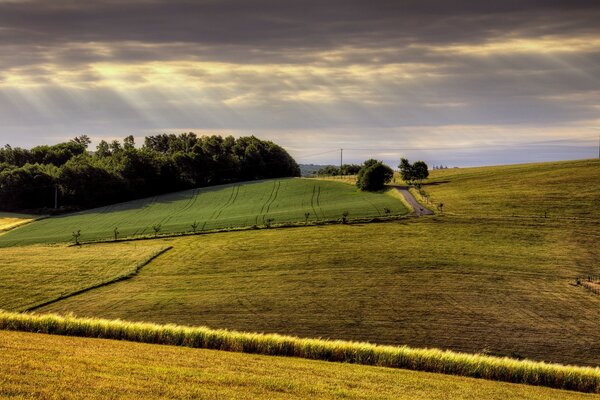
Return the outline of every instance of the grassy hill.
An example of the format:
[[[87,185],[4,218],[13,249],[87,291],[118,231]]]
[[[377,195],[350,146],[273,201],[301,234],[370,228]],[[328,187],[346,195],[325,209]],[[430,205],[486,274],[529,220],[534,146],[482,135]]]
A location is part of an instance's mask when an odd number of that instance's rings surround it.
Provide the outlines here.
[[[72,232],[81,230],[81,241],[112,239],[116,227],[120,237],[153,236],[155,226],[160,226],[160,234],[190,232],[195,221],[198,231],[236,227],[263,226],[271,218],[273,224],[305,221],[305,213],[310,213],[308,221],[323,221],[340,219],[343,212],[347,210],[352,218],[384,215],[384,209],[389,209],[392,216],[408,212],[401,202],[385,194],[360,192],[356,188],[339,182],[298,179],[275,180],[225,185],[176,193],[119,204],[74,214],[48,218],[9,232],[0,236],[0,247],[29,244],[67,242],[72,240]]]
[[[425,192],[429,194],[434,203],[444,202],[444,209],[447,214],[460,215],[493,216],[539,216],[546,215],[551,218],[583,218],[600,219],[600,159],[582,160],[487,167],[440,170],[433,170],[429,180],[424,186]]]
[[[274,357],[108,340],[55,336],[16,332],[0,331],[0,348],[10,349],[0,360],[0,397],[33,398],[54,398],[59,392],[62,399],[98,398],[115,397],[127,399],[151,398],[204,398],[269,399],[274,398],[289,399],[310,398],[333,399],[429,399],[433,398],[458,399],[591,399],[597,396],[546,388],[403,370],[279,357]]]
[[[466,220],[423,219],[391,223],[235,232],[223,234],[165,240],[175,248],[147,266],[137,277],[56,303],[40,310],[51,312],[73,312],[79,315],[193,325],[344,339],[390,344],[407,344],[417,347],[438,347],[470,352],[482,351],[566,363],[600,365],[600,297],[573,285],[576,277],[597,271],[600,252],[586,227],[572,226],[574,234],[562,236],[561,225],[550,223],[530,223],[512,224]]]
[[[173,250],[149,264],[134,278],[53,303],[39,311],[74,312],[79,315],[186,324],[252,331],[275,332],[310,337],[325,337],[496,354],[573,364],[600,365],[600,296],[575,285],[576,276],[600,275],[600,249],[597,245],[600,232],[596,205],[600,188],[595,161],[572,162],[442,171],[433,173],[433,184],[424,188],[434,199],[446,202],[448,212],[442,216],[363,225],[335,225],[289,229],[251,231],[140,241],[138,245],[174,246]],[[0,281],[29,263],[18,255],[27,253],[30,247],[0,249],[0,260],[13,259],[12,267],[4,271]],[[510,200],[516,192],[525,212],[513,217]],[[559,191],[554,184],[545,184],[551,176],[569,176]],[[536,207],[541,204],[553,211],[544,219]],[[290,180],[315,185],[331,183],[313,180]],[[101,245],[106,254],[118,243]],[[35,293],[37,284],[32,284],[22,293]],[[574,213],[572,196],[577,196],[578,212]],[[518,179],[505,178],[507,167]],[[16,233],[45,221],[40,221],[11,232]],[[332,182],[356,193],[350,185]],[[81,263],[89,258],[82,251]],[[43,274],[51,277],[51,266]],[[464,205],[464,213],[455,211]]]

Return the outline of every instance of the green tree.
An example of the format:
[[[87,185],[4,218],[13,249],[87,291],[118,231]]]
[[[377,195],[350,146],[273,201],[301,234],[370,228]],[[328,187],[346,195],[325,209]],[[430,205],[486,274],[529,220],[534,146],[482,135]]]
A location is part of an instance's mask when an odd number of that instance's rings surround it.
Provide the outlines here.
[[[372,159],[366,161],[358,174],[356,185],[363,191],[378,191],[383,189],[386,183],[389,183],[393,177],[393,171],[391,168],[379,161]]]

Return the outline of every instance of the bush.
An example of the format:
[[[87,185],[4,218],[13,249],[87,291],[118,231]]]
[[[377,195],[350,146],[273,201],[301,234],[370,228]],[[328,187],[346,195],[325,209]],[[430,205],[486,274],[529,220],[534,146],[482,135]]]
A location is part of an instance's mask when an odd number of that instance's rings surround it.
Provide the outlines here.
[[[386,183],[390,182],[393,177],[393,170],[379,161],[371,159],[366,161],[358,174],[356,185],[363,191],[378,191],[383,189]]]

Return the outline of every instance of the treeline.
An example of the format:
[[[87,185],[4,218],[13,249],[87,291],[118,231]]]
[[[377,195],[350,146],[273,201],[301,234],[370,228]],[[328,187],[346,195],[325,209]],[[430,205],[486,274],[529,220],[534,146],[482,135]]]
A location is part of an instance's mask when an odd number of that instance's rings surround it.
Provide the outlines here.
[[[68,142],[50,146],[38,146],[31,149],[13,148],[8,145],[0,149],[0,209],[8,211],[31,210],[42,210],[54,207],[56,194],[62,210],[83,209],[190,188],[241,181],[294,176],[300,176],[299,166],[284,149],[272,142],[261,140],[253,136],[246,137],[197,136],[191,132],[178,135],[164,134],[146,137],[142,146],[137,148],[132,135],[122,141],[100,142],[95,151],[89,151],[90,139],[86,136],[80,136]]]
[[[362,166],[357,164],[344,164],[340,166],[342,167],[338,167],[330,165],[325,166],[316,171],[316,175],[321,176],[336,176],[355,175],[359,172]]]

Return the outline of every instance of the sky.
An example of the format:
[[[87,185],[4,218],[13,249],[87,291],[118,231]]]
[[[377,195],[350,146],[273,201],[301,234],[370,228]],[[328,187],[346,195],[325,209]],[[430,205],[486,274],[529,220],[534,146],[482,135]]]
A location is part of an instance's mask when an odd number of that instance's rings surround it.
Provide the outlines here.
[[[134,135],[139,141],[148,134],[194,132],[198,134],[252,135],[281,144],[301,163],[338,163],[342,147],[345,162],[359,162],[372,156],[396,166],[399,158],[422,159],[433,165],[467,166],[597,157],[600,126],[600,7],[598,1],[506,0],[502,1],[396,0],[199,0],[195,1],[123,0],[0,0],[0,145],[27,146],[57,143],[85,133],[96,142]]]

